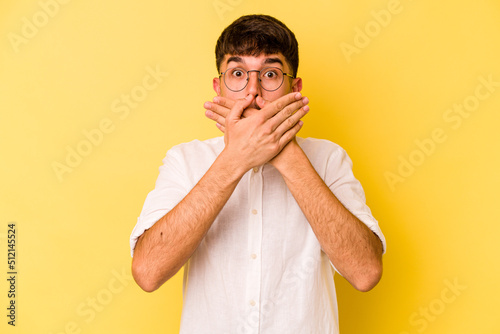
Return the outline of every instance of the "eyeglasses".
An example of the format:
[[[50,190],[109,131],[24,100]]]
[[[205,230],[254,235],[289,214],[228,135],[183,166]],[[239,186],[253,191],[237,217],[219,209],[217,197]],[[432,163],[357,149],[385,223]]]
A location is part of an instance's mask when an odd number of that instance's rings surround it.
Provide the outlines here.
[[[224,83],[229,90],[236,92],[243,90],[247,85],[249,81],[249,72],[257,72],[260,85],[265,91],[274,91],[280,88],[284,81],[285,75],[295,80],[295,76],[283,72],[280,68],[274,67],[268,67],[261,70],[251,70],[247,71],[238,67],[230,68],[225,71],[220,73],[219,77],[223,76]]]

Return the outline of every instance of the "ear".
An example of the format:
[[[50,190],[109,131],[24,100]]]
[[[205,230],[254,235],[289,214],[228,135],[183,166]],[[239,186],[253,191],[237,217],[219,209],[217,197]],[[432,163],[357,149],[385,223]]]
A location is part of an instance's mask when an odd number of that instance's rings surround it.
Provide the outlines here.
[[[221,96],[221,93],[220,78],[218,77],[214,78],[213,79],[213,88],[217,95],[217,96]]]
[[[299,77],[292,80],[292,84],[291,88],[292,92],[300,92],[302,89],[302,79]]]

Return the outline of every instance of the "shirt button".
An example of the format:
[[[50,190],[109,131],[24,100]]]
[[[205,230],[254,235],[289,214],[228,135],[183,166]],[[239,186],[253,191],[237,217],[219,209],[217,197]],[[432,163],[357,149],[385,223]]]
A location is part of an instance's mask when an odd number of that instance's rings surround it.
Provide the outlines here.
[[[256,215],[257,214],[257,210],[255,209],[253,209],[252,212],[252,214]]]
[[[251,257],[252,259],[256,259],[257,257],[257,255],[256,254],[252,254]]]
[[[254,167],[253,169],[254,173],[256,173],[260,170],[259,169],[258,167]]]
[[[253,300],[252,300],[249,302],[251,306],[255,306],[256,302]]]

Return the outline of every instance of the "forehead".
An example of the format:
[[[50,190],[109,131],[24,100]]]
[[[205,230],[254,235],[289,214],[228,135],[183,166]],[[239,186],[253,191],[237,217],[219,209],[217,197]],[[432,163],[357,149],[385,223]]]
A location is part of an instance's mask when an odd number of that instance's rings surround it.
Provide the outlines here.
[[[221,69],[223,70],[229,67],[237,66],[242,67],[249,69],[261,68],[268,66],[278,67],[283,69],[288,70],[288,66],[284,57],[281,53],[276,54],[262,54],[257,56],[231,55],[232,54],[225,55],[223,60],[221,64]]]

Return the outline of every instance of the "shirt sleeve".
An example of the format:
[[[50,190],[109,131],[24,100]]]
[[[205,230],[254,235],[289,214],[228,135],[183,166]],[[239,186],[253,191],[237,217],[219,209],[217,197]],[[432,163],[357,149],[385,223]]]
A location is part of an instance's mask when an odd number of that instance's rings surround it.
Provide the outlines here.
[[[382,243],[383,249],[383,255],[386,251],[386,241],[377,221],[373,216],[369,207],[367,206],[364,191],[359,181],[354,177],[352,169],[353,165],[351,160],[344,149],[338,146],[328,158],[326,169],[325,182],[334,194],[345,207],[379,237]]]
[[[155,187],[147,196],[142,210],[130,237],[130,244],[131,256],[133,257],[135,246],[139,237],[179,203],[186,195],[189,191],[189,183],[185,174],[186,169],[182,155],[178,153],[174,148],[167,152],[166,156],[163,160],[163,164],[159,169],[159,175],[156,182]]]

